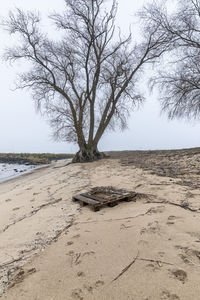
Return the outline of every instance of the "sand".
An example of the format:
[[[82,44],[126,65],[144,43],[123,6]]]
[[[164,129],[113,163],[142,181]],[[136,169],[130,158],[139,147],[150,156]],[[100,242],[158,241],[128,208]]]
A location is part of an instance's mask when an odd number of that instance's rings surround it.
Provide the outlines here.
[[[0,288],[2,299],[19,300],[54,300],[83,299],[156,300],[199,299],[200,289],[199,281],[200,277],[200,234],[199,230],[200,212],[200,189],[197,185],[199,178],[199,163],[197,158],[193,153],[188,161],[185,157],[179,157],[179,162],[184,163],[186,173],[167,176],[158,176],[153,168],[149,167],[135,166],[133,160],[112,158],[86,164],[71,164],[65,167],[65,162],[42,169],[8,182],[0,184]],[[133,190],[140,194],[134,202],[122,202],[114,207],[105,207],[94,213],[88,206],[82,207],[71,201],[72,195],[77,193],[86,191],[94,186],[111,186]],[[196,165],[196,172],[189,172],[191,162]],[[161,165],[157,159],[157,168]]]

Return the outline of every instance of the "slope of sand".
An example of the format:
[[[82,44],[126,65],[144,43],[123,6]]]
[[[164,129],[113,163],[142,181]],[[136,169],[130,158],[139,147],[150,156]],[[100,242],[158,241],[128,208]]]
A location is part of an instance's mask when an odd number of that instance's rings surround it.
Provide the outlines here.
[[[53,166],[0,185],[0,284],[1,291],[5,291],[1,299],[19,300],[57,300],[80,299],[158,300],[199,299],[200,289],[199,281],[200,277],[200,190],[198,186],[199,156],[189,159],[189,164],[195,164],[197,172],[189,172],[191,167],[187,165],[187,159],[182,157],[186,170],[185,174],[168,177],[164,176],[158,176],[150,167],[146,170],[135,166],[133,160],[127,158],[102,160],[94,163],[70,165],[57,168]],[[93,186],[111,186],[137,191],[141,195],[137,197],[136,202],[123,202],[112,208],[106,207],[97,212],[92,212],[88,206],[81,208],[70,200],[73,194],[85,191]],[[157,159],[157,169],[161,165]]]

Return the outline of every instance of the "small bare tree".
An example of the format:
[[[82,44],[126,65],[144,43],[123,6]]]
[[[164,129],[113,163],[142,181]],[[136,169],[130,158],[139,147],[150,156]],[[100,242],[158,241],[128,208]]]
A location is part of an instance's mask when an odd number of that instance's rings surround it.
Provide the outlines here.
[[[131,33],[125,38],[115,34],[115,18],[117,10],[117,4],[113,0],[111,10],[105,10],[105,0],[65,0],[66,9],[63,14],[54,14],[50,16],[58,29],[62,30],[61,39],[51,40],[40,30],[40,15],[32,12],[24,12],[18,9],[14,12],[10,12],[8,19],[3,22],[3,26],[12,34],[19,34],[21,39],[19,44],[6,50],[5,57],[11,62],[22,59],[32,64],[30,70],[21,74],[18,83],[18,88],[30,88],[37,104],[49,117],[55,138],[79,144],[79,151],[74,158],[75,162],[90,161],[102,157],[98,150],[98,143],[107,128],[113,128],[118,124],[122,128],[126,127],[127,116],[132,110],[134,106],[141,102],[143,98],[137,91],[137,83],[144,65],[149,62],[155,62],[167,48],[167,35],[159,32],[159,25],[155,24],[146,27],[144,32],[143,41],[139,44],[132,45]]]
[[[159,72],[159,76],[155,79],[155,83],[158,83],[163,94],[162,101],[163,110],[168,112],[169,118],[179,117],[194,118],[199,118],[200,114],[200,0],[185,0],[183,1],[176,1],[177,9],[173,12],[168,13],[166,5],[160,5],[155,3],[147,5],[143,11],[147,23],[154,24],[154,26],[159,26],[159,32],[169,36],[168,37],[171,42],[171,51],[170,55],[166,56],[168,63],[165,63],[165,71]]]

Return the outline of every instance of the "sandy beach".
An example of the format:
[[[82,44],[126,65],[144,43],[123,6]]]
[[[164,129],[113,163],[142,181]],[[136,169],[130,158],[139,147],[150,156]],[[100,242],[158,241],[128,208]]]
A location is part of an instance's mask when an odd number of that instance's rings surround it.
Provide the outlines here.
[[[134,152],[112,153],[110,158],[90,163],[66,165],[66,161],[62,161],[20,177],[0,184],[0,292],[2,300],[49,300],[88,299],[100,300],[104,299],[135,300],[178,300],[199,299],[200,289],[199,283],[200,275],[200,234],[199,230],[200,212],[200,150],[188,152]],[[72,202],[72,195],[83,192],[97,186],[111,186],[135,191],[139,194],[133,202],[121,202],[115,207],[105,207],[94,213],[88,206],[82,207],[77,203]]]

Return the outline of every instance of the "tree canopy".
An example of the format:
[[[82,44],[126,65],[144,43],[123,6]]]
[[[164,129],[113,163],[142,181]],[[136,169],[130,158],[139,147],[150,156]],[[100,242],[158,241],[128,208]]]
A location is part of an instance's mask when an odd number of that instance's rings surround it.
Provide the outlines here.
[[[113,0],[110,9],[106,8],[106,0],[65,0],[65,9],[62,14],[53,13],[50,17],[56,27],[62,34],[59,39],[50,38],[42,31],[40,14],[31,11],[25,12],[19,9],[10,12],[9,16],[3,23],[4,28],[11,34],[18,34],[20,38],[18,43],[6,50],[5,58],[12,62],[19,60],[27,61],[30,65],[29,71],[20,74],[17,87],[31,89],[33,97],[40,109],[48,115],[54,134],[55,138],[78,144],[79,150],[74,161],[89,161],[103,156],[98,150],[98,143],[105,131],[119,125],[122,129],[126,127],[127,117],[134,107],[144,100],[137,88],[137,83],[145,64],[154,62],[169,48],[169,34],[161,30],[159,22],[143,23],[143,37],[141,42],[133,41],[131,32],[125,37],[121,37],[120,30],[117,34],[115,26],[115,21],[117,10],[117,3]]]
[[[161,64],[162,69],[154,82],[160,86],[162,107],[168,114],[169,118],[181,117],[192,118],[199,118],[200,114],[200,67],[199,63],[200,59],[200,0],[185,0],[183,1],[176,1],[177,6],[175,10],[167,9],[167,2],[161,4],[153,2],[146,6],[143,12],[146,22],[155,26],[159,26],[159,30],[160,34],[167,35],[171,44],[170,51],[166,57],[165,55],[164,66]]]

